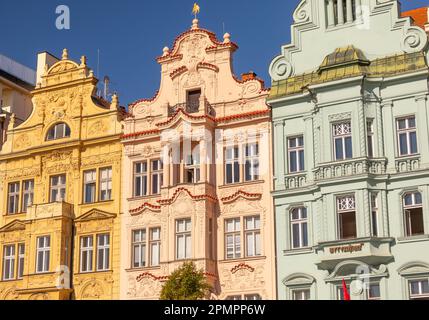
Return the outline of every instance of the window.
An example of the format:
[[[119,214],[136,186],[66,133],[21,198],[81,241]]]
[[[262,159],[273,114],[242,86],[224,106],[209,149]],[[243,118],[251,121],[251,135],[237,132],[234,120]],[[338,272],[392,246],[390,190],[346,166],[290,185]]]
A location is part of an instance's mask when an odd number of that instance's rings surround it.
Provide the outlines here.
[[[133,255],[133,268],[141,268],[146,266],[146,230],[142,229],[143,230],[137,230],[133,231],[133,241],[132,245]]]
[[[346,122],[344,123],[334,124],[333,126],[334,146],[334,150],[335,160],[339,161],[340,160],[350,159],[353,157],[352,148],[352,131],[351,122]]]
[[[64,123],[60,123],[55,125],[48,131],[47,139],[48,141],[66,138],[70,137],[71,133],[70,127],[66,124]]]
[[[246,245],[245,243],[246,251],[246,257],[252,257],[261,255],[261,249],[260,226],[260,216],[256,216],[252,217],[245,217],[245,235]]]
[[[420,235],[424,234],[424,224],[423,215],[422,198],[421,193],[417,192],[409,193],[405,194],[403,200],[405,219],[405,232],[406,236],[411,236]]]
[[[291,213],[291,225],[292,245],[293,249],[308,247],[308,228],[307,211],[305,207],[300,207],[292,210]]]
[[[180,220],[176,220],[176,259],[179,260],[187,259],[191,258],[192,253],[191,248],[192,243],[191,234],[191,219],[182,219]]]
[[[397,128],[399,151],[399,155],[404,156],[416,154],[418,153],[417,141],[416,120],[414,116],[406,118],[397,119]]]
[[[34,197],[34,180],[27,180],[23,182],[23,191],[22,208],[22,212],[27,212],[29,205],[30,207],[33,203]]]
[[[429,280],[427,277],[426,279],[416,280],[410,280],[409,283],[409,289],[410,299],[413,300],[429,300]]]
[[[152,194],[159,194],[161,193],[161,189],[163,182],[163,164],[161,160],[153,160],[152,163]]]
[[[100,200],[103,201],[107,201],[112,199],[112,168],[108,167],[110,168],[106,168],[100,169]]]
[[[18,244],[18,279],[22,279],[23,278],[24,270],[25,252],[25,244],[21,243],[22,244]]]
[[[343,285],[341,284],[336,286],[337,300],[345,300],[344,293]],[[349,294],[350,294],[350,285],[347,280],[346,283],[346,287]]]
[[[240,172],[239,151],[239,147],[235,146],[236,147],[230,147],[226,148],[225,163],[225,169],[226,175],[225,173],[226,184],[231,184],[240,182]]]
[[[339,235],[340,239],[349,239],[357,237],[356,223],[355,199],[354,195],[347,195],[349,196],[337,197],[337,209],[339,229]]]
[[[289,167],[289,173],[292,173],[301,172],[305,170],[304,158],[304,140],[303,136],[298,136],[300,137],[296,137],[290,138],[288,140],[288,145]]]
[[[356,3],[356,0],[344,0],[340,2],[339,0],[325,0],[328,19],[328,26],[333,26],[342,25],[346,23],[351,23],[355,21],[358,15]]]
[[[84,236],[82,237],[81,238],[81,242],[80,263],[80,271],[83,272],[92,272],[93,268],[93,236]]]
[[[247,144],[245,147],[245,181],[254,181],[259,179],[259,146],[256,142],[252,144]]]
[[[37,238],[37,245],[36,266],[36,273],[42,273],[49,272],[50,256],[50,236],[43,236]]]
[[[66,175],[57,175],[59,176],[55,176],[51,177],[51,185],[50,202],[61,202],[65,200],[66,192]]]
[[[226,299],[227,300],[237,301],[242,300],[242,296],[240,295],[234,295],[230,296],[227,296]]]
[[[241,232],[240,223],[240,218],[235,219],[231,219],[225,220],[225,245],[226,259],[232,259],[241,258],[241,241],[240,230]]]
[[[8,188],[8,214],[14,214],[18,213],[19,209],[19,202],[20,184],[19,182],[15,182],[13,183],[9,183]]]
[[[3,280],[10,280],[14,279],[15,265],[15,245],[7,245],[3,247]]]
[[[258,294],[248,294],[244,295],[244,300],[262,300],[261,296]]]
[[[185,166],[185,175],[186,183],[198,183],[200,180],[200,157],[199,150],[198,146],[197,146],[192,153],[192,155],[188,155],[186,159]]]
[[[374,238],[379,236],[379,217],[378,198],[378,194],[374,193],[371,193],[371,234]]]
[[[160,262],[160,249],[161,243],[160,232],[161,228],[153,228],[151,229],[150,230],[150,241],[149,245],[150,251],[150,265],[153,266],[159,266]]]
[[[295,289],[297,290],[292,290],[292,300],[310,300],[310,289]]]
[[[84,172],[84,203],[94,203],[96,200],[96,170],[90,170]]]
[[[97,271],[104,271],[109,270],[110,266],[110,235],[108,234],[99,234],[101,235],[97,235]]]
[[[188,91],[187,94],[187,106],[186,111],[189,113],[195,113],[199,111],[199,107],[201,94],[201,90],[199,88],[198,90]]]
[[[373,122],[372,120],[368,120],[367,123],[367,149],[369,159],[374,157],[374,131]]]
[[[144,162],[139,162],[134,164],[134,196],[138,197],[141,196],[146,196],[148,193],[147,186],[148,182],[147,169],[147,163],[146,161]]]
[[[381,298],[380,284],[378,283],[370,283],[367,289],[367,299],[370,300],[380,300]]]

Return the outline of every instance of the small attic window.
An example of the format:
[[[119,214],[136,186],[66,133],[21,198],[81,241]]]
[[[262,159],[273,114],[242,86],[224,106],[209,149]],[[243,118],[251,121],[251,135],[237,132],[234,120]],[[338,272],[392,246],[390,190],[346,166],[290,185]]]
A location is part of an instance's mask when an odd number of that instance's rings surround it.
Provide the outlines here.
[[[325,0],[325,4],[327,16],[328,27],[340,26],[341,25],[353,23],[360,16],[361,6],[360,0]]]
[[[58,123],[51,127],[48,132],[46,140],[49,141],[61,139],[70,137],[71,133],[70,127],[65,123]]]

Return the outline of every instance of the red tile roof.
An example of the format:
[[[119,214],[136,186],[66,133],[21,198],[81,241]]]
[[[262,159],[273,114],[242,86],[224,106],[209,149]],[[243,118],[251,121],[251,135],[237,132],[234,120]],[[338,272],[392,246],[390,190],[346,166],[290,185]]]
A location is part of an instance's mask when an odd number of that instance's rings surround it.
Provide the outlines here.
[[[429,7],[423,7],[411,10],[402,13],[402,17],[406,17],[408,16],[413,18],[414,22],[414,24],[424,29],[425,29],[425,25],[429,23],[428,14],[428,9]]]

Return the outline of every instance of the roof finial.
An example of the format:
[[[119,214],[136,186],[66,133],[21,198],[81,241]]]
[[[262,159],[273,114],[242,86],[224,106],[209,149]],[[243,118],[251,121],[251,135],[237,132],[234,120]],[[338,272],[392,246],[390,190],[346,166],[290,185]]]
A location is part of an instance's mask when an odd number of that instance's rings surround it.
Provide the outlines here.
[[[198,19],[194,19],[192,23],[193,23],[192,26],[192,30],[198,29],[199,28],[198,24],[199,20]]]
[[[81,58],[81,66],[86,66],[87,60],[86,56],[83,55]]]
[[[65,47],[65,49],[63,49],[62,58],[64,60],[68,60],[68,51]]]
[[[163,48],[163,56],[167,56],[169,53],[169,49],[167,46]]]
[[[230,37],[231,39],[231,35],[229,33],[225,33],[223,37],[224,39],[224,43],[229,43],[231,42]]]
[[[198,22],[199,22],[197,18],[197,14],[201,13],[200,12],[200,6],[196,3],[195,2],[193,8],[192,13],[194,14],[194,18],[192,28],[192,30],[198,29]]]

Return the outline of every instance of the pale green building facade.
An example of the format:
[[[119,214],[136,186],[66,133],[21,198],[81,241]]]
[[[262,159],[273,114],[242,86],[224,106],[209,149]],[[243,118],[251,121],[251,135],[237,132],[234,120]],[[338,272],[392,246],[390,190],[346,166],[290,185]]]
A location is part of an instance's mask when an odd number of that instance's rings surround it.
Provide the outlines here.
[[[411,18],[400,18],[400,3],[395,0],[302,0],[293,15],[294,23],[291,28],[291,43],[283,46],[280,55],[271,62],[270,71],[273,83],[269,100],[273,116],[275,188],[273,192],[276,220],[278,299],[342,299],[341,285],[344,278],[349,288],[352,300],[371,299],[429,299],[429,167],[428,36],[424,30],[412,24]]]

